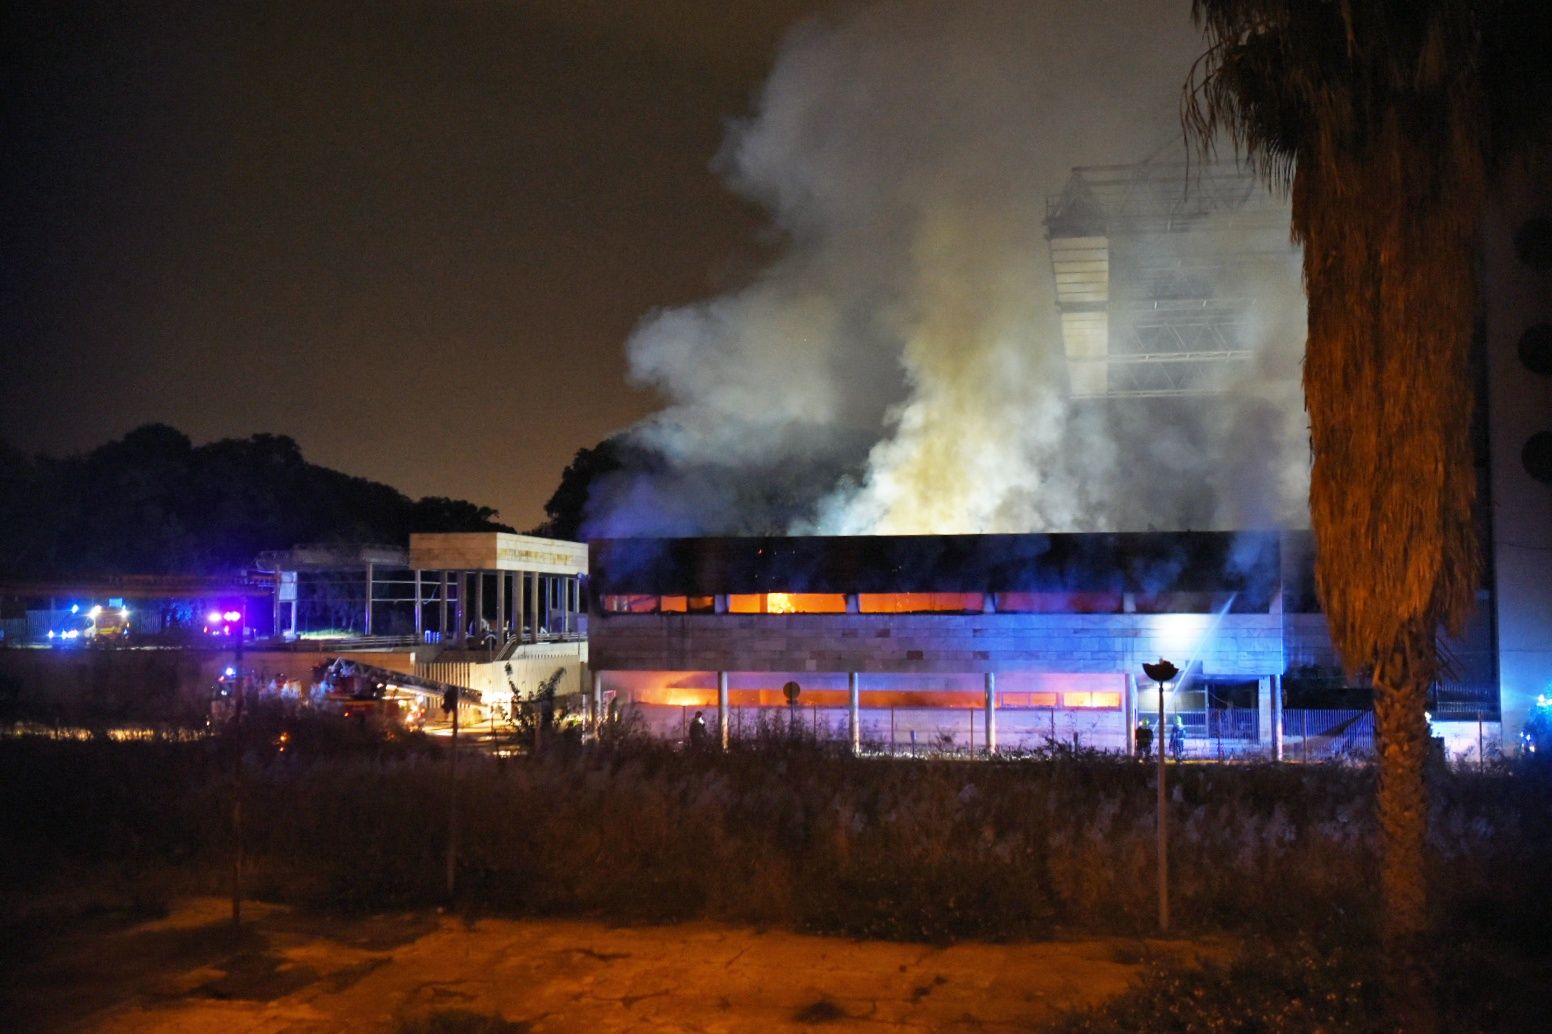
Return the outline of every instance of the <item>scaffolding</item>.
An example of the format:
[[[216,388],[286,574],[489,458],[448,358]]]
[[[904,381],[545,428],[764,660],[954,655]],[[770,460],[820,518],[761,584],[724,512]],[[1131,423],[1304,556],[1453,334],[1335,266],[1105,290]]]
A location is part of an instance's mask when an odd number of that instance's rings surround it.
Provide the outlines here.
[[[1287,207],[1268,194],[1249,172],[1229,164],[1145,163],[1134,165],[1075,168],[1062,192],[1047,200],[1046,224],[1071,397],[1078,398],[1168,397],[1218,394],[1226,391],[1255,355],[1257,329],[1265,322],[1262,295],[1269,283],[1290,279]]]

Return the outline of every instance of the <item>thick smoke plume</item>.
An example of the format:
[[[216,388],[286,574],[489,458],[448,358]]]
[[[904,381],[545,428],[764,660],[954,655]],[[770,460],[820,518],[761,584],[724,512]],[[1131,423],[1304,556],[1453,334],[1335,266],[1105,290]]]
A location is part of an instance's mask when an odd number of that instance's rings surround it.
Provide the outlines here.
[[[732,127],[718,163],[730,187],[766,206],[780,243],[777,259],[743,288],[701,304],[653,313],[628,341],[632,375],[664,396],[667,406],[630,433],[651,464],[631,466],[596,482],[589,505],[589,535],[780,532],[921,533],[1223,528],[1301,522],[1306,454],[1296,372],[1303,341],[1302,304],[1293,252],[1273,257],[1253,285],[1256,358],[1230,375],[1231,399],[1073,400],[1069,395],[1044,219],[1046,198],[1060,190],[1073,165],[1185,160],[1177,118],[1180,87],[1201,44],[1181,5],[1010,0],[879,3],[799,27],[788,39],[750,117]]]

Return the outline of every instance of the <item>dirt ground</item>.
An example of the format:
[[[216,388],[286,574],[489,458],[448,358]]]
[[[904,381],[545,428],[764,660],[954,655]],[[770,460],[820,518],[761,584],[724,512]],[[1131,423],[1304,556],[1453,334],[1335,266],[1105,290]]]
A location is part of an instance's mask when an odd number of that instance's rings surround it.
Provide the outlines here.
[[[0,970],[0,1030],[200,1033],[394,1031],[439,1018],[451,1030],[457,1012],[501,1017],[512,1031],[550,1032],[851,1030],[1035,1030],[1065,1009],[1096,1004],[1128,987],[1148,955],[1194,958],[1211,949],[1183,942],[1091,939],[1005,945],[963,944],[948,947],[835,939],[706,924],[621,928],[574,920],[465,920],[425,913],[342,921],[249,903],[240,931],[230,925],[230,904],[217,898],[184,901],[166,918],[143,922],[102,919],[13,939]]]

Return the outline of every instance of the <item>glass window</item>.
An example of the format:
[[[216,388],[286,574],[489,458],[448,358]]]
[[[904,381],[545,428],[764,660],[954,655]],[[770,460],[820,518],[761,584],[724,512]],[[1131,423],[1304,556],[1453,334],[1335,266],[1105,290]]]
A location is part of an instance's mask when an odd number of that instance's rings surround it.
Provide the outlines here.
[[[655,595],[609,595],[603,597],[603,608],[606,613],[631,613],[635,614],[656,613],[659,609],[659,597]]]

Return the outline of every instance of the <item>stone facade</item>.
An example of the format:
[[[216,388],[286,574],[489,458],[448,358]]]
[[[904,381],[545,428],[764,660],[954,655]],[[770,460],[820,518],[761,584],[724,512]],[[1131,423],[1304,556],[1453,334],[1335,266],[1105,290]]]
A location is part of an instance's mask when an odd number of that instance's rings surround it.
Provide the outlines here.
[[[1281,614],[1133,614],[797,614],[775,615],[687,614],[611,614],[591,617],[590,653],[595,670],[948,673],[1132,673],[1144,662],[1168,655],[1180,665],[1199,656],[1203,675],[1280,675],[1286,667],[1284,622]],[[1322,653],[1312,627],[1297,628],[1300,649],[1312,656]]]

